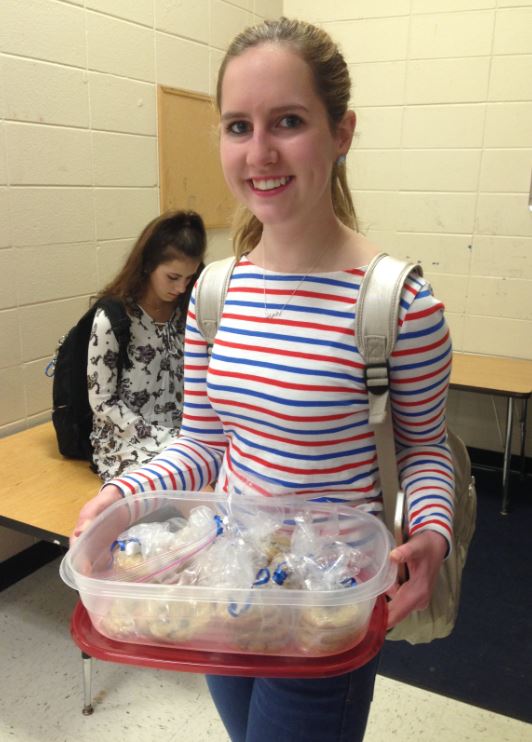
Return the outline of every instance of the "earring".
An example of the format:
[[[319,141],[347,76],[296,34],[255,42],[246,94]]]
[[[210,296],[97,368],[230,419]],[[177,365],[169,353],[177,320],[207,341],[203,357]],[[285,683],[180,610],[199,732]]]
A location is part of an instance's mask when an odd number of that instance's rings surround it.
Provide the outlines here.
[[[339,166],[345,165],[346,161],[346,155],[344,154],[340,154],[342,155],[339,155],[336,161],[336,165]]]

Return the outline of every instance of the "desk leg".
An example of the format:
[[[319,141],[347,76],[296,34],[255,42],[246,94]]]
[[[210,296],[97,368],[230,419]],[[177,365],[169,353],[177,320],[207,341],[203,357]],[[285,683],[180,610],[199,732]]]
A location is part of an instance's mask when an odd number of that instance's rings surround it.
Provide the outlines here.
[[[507,413],[506,436],[503,465],[503,493],[501,513],[503,515],[508,515],[509,495],[510,461],[511,457],[511,447],[513,423],[513,411],[514,401],[513,397],[509,396],[507,406]]]
[[[520,464],[520,473],[521,481],[523,481],[525,477],[526,457],[526,451],[525,451],[527,431],[527,420],[528,398],[522,399],[522,406],[520,424],[520,455],[521,459]]]
[[[93,714],[92,697],[92,659],[89,655],[82,651],[83,677],[83,685],[84,703],[82,713],[87,716]]]

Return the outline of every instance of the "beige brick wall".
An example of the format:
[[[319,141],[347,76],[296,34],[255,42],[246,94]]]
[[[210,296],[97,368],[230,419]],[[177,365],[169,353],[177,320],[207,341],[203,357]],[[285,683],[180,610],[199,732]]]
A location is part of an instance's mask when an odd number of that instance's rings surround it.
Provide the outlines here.
[[[43,373],[60,337],[88,306],[88,298],[117,271],[140,229],[159,211],[156,99],[157,83],[210,94],[225,45],[237,31],[263,17],[280,15],[283,0],[186,0],[170,3],[165,0],[80,0],[72,3],[59,0],[1,0],[0,5],[0,437],[50,417],[51,383]],[[210,258],[230,252],[228,234],[222,230],[210,233]]]
[[[456,349],[532,357],[532,216],[527,208],[532,160],[532,0],[226,0],[134,0],[1,0],[0,9],[0,436],[49,417],[50,383],[42,371],[53,353],[58,337],[76,320],[92,293],[115,272],[140,228],[158,212],[158,171],[156,137],[156,87],[157,83],[211,93],[224,45],[237,31],[256,19],[283,12],[321,23],[341,44],[354,76],[353,105],[358,114],[358,129],[348,163],[354,195],[364,230],[389,252],[419,260],[447,307]],[[501,444],[491,408],[484,401],[461,395],[452,405],[470,444],[498,450]],[[230,250],[226,232],[211,234],[211,258]]]
[[[445,304],[456,350],[532,358],[532,215],[527,208],[532,166],[532,0],[284,0],[284,14],[310,20],[323,26],[340,44],[350,66],[354,84],[352,104],[358,115],[357,132],[348,161],[350,180],[363,231],[392,254],[420,261],[436,292]],[[493,407],[487,397],[452,393],[451,418],[469,444],[500,451],[501,439],[494,409],[504,428],[504,403],[497,398]]]

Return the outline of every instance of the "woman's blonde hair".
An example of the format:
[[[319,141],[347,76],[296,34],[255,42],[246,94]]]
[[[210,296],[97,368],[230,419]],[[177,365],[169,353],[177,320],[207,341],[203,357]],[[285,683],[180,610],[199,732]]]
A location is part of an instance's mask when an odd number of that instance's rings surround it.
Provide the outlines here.
[[[228,63],[248,49],[264,43],[276,43],[288,45],[308,64],[312,74],[316,91],[326,109],[332,132],[342,120],[347,111],[350,97],[351,82],[347,65],[337,46],[326,32],[306,22],[283,17],[275,20],[267,20],[260,24],[246,29],[235,38],[229,47],[222,62],[218,75],[216,98],[217,107],[221,112],[223,80]],[[331,186],[333,207],[336,215],[348,227],[357,229],[357,220],[347,180],[345,162],[337,162],[332,167]],[[245,206],[238,206],[233,221],[233,237],[235,252],[238,257],[254,248],[259,242],[262,232],[262,224]]]

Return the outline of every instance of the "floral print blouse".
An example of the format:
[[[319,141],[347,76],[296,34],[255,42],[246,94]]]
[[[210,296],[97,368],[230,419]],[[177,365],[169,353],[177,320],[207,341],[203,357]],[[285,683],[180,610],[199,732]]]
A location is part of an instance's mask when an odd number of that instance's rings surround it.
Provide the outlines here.
[[[118,344],[109,320],[102,308],[96,312],[90,336],[87,368],[89,400],[93,413],[93,427],[91,438],[93,449],[93,462],[100,477],[106,480],[117,476],[127,469],[148,462],[177,436],[181,425],[183,392],[183,330],[178,309],[166,323],[157,323],[137,304],[129,309],[131,323],[131,337],[127,352],[133,367],[122,369],[120,382],[117,375]]]

